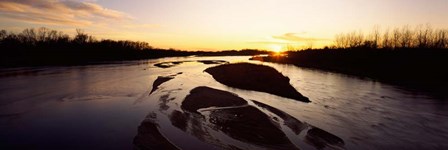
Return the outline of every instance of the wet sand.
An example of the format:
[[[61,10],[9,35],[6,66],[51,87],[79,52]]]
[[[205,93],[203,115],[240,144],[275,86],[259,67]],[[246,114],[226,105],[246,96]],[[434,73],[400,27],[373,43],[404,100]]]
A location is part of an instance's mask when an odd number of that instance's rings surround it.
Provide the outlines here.
[[[183,73],[181,72],[178,73],[173,75],[167,76],[158,76],[156,80],[155,80],[153,84],[152,89],[149,94],[151,94],[159,88],[157,87],[164,83],[172,79],[174,79],[175,76]]]
[[[306,136],[304,140],[306,142],[314,146],[314,147],[318,149],[322,149],[326,147],[332,147],[330,148],[340,149],[344,147],[344,141],[340,138],[328,132],[308,124],[302,122],[293,117],[286,113],[278,109],[263,103],[257,101],[253,101],[256,105],[261,107],[273,113],[279,117],[284,120],[284,124],[288,127],[298,136],[301,132],[306,131]]]
[[[185,99],[182,103],[181,108],[187,111],[192,112],[197,112],[197,110],[201,108],[216,107],[222,107],[239,106],[247,104],[247,102],[243,99],[229,92],[225,91],[218,90],[203,86],[204,87],[197,87],[190,91],[190,93]]]
[[[248,105],[246,100],[243,99],[235,94],[225,91],[215,89],[208,87],[195,87],[182,103],[181,107],[185,112],[182,117],[179,112],[172,113],[171,118],[172,123],[177,125],[178,127],[183,128],[186,126],[182,121],[187,118],[191,119],[195,118],[196,121],[191,122],[201,122],[216,129],[237,140],[261,146],[266,148],[283,149],[297,149],[288,139],[281,129],[264,113],[255,107]],[[204,133],[207,131],[202,131],[199,133]],[[201,115],[194,115],[198,113]]]
[[[278,109],[252,99],[253,104],[233,93],[205,86],[199,86],[192,89],[181,102],[179,107],[182,111],[175,109],[168,114],[169,120],[173,126],[197,138],[202,141],[223,149],[245,149],[243,143],[255,146],[259,148],[276,149],[300,149],[297,145],[293,144],[291,137],[287,136],[283,128],[286,127],[292,130],[296,136],[304,132],[306,136],[297,138],[313,147],[317,148],[334,147],[343,148],[344,142],[339,138],[332,134],[302,122],[288,114]],[[213,67],[206,69],[205,72],[212,74],[213,78],[226,85],[243,89],[260,91],[275,94],[281,96],[303,101],[309,100],[294,89],[289,83],[289,78],[284,76],[276,70],[270,67],[246,63],[238,63],[236,64],[226,64]],[[147,144],[153,147],[161,147],[170,148],[169,142],[163,142],[170,140],[165,139],[163,135],[157,132],[157,124],[150,121],[144,121],[139,128],[139,133],[135,139],[150,138],[154,139],[161,138],[161,143],[156,142],[153,144],[142,141],[135,140],[137,148],[147,148]],[[159,99],[159,110],[164,111],[170,110],[168,105],[173,99],[168,92],[167,94],[162,94]],[[153,84],[153,89],[151,93],[156,90],[159,85],[175,78],[175,74],[170,76],[159,76]],[[185,62],[174,62],[158,63],[159,67],[164,68],[169,68]],[[229,143],[221,137],[211,133],[214,132],[220,132],[235,141]],[[196,61],[205,64],[215,64],[215,61]],[[154,136],[147,137],[148,130],[154,132]],[[142,129],[144,133],[140,133]]]
[[[205,71],[213,76],[213,78],[219,82],[228,86],[248,90],[252,90],[257,91],[264,92],[276,95],[301,101],[306,102],[311,102],[308,98],[299,93],[289,82],[289,78],[283,75],[272,67],[262,65],[258,65],[249,63],[237,63],[233,64],[226,64],[213,67],[206,69]]]
[[[170,80],[174,78],[169,76],[167,77],[160,76],[154,81],[152,89],[150,93],[151,94],[159,88],[157,87],[165,82],[169,81]]]
[[[258,148],[267,149],[301,149],[291,141],[297,139],[315,148],[320,149],[327,147],[341,149],[345,148],[343,140],[332,134],[302,122],[282,111],[266,104],[256,101],[252,101],[255,105],[251,104],[246,100],[233,93],[204,86],[200,86],[192,89],[182,102],[180,106],[182,111],[174,110],[169,113],[169,120],[173,126],[191,135],[204,142],[221,149],[246,149],[248,144]],[[139,132],[134,141],[137,148],[171,148],[169,140],[164,137],[157,129],[157,125],[151,121],[144,121],[139,128]],[[290,128],[297,137],[293,138],[287,136],[284,127]],[[161,96],[159,101],[163,103],[170,94]],[[160,137],[160,142],[148,142],[148,139],[155,140]],[[226,140],[221,136],[226,136],[232,140]],[[216,135],[215,131],[225,135]],[[303,137],[299,136],[302,132],[306,135]],[[149,118],[157,118],[151,114]],[[160,108],[165,107],[160,104]],[[161,109],[165,111],[168,109]],[[153,135],[149,134],[150,131]]]
[[[154,149],[173,150],[178,150],[179,148],[174,145],[163,136],[160,132],[157,125],[151,121],[144,121],[138,128],[138,133],[133,142],[134,144],[134,149],[139,150],[150,150]]]

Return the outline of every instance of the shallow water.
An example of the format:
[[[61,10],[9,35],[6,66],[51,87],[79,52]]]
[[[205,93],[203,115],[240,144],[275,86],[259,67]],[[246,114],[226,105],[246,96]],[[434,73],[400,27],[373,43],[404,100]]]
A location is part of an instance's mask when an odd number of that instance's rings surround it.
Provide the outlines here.
[[[250,106],[256,106],[251,100],[263,103],[278,109],[308,125],[319,128],[345,141],[343,147],[326,147],[330,148],[365,149],[448,149],[448,103],[444,100],[439,99],[415,91],[411,91],[379,82],[339,74],[301,68],[295,66],[249,61],[247,57],[180,57],[143,61],[134,61],[103,65],[64,67],[49,67],[2,69],[0,75],[0,147],[13,148],[66,149],[130,149],[134,146],[133,139],[139,134],[138,127],[146,120],[151,120],[159,125],[160,132],[172,143],[183,149],[218,148],[220,143],[232,144],[247,149],[264,148],[257,145],[246,143],[206,126],[201,129],[206,133],[186,132],[173,125],[173,120],[169,118],[174,111],[183,111],[180,107],[182,101],[194,87],[205,86],[234,93],[248,101]],[[206,68],[217,65],[200,63],[191,60],[225,60],[231,62],[248,62],[272,66],[290,78],[290,83],[302,94],[310,99],[312,103],[305,103],[261,92],[244,90],[228,87],[215,81],[212,76],[204,72]],[[303,135],[297,135],[282,125],[281,128],[293,144],[302,149],[312,149],[317,148],[303,140]],[[174,76],[174,78],[160,85],[157,90],[150,94],[154,82],[158,76]],[[157,62],[187,61],[168,68],[161,68],[154,66]],[[219,141],[207,140],[203,139],[218,139]]]

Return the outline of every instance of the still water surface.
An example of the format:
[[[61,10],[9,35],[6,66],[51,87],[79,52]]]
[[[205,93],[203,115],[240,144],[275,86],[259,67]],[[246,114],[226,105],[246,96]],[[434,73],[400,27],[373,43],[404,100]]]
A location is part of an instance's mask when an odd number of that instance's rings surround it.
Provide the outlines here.
[[[0,148],[77,149],[133,149],[133,138],[138,134],[138,127],[145,119],[156,116],[160,131],[165,137],[180,148],[186,149],[207,148],[218,148],[212,144],[203,141],[198,136],[187,133],[175,127],[169,117],[171,112],[180,110],[181,102],[192,89],[199,86],[205,86],[234,93],[248,101],[252,100],[264,103],[283,111],[300,121],[326,131],[342,139],[344,143],[343,149],[448,149],[448,103],[444,100],[439,99],[417,92],[404,90],[398,87],[366,79],[287,65],[249,61],[247,57],[181,57],[139,61],[134,61],[103,65],[63,67],[47,67],[3,69],[0,76]],[[309,98],[312,102],[306,103],[265,93],[231,88],[217,82],[203,70],[217,64],[206,64],[195,62],[186,62],[170,68],[155,67],[154,63],[183,60],[225,60],[231,62],[249,62],[271,66],[290,78],[290,83],[303,95]],[[210,131],[210,135],[249,149],[260,148],[230,138],[217,131]],[[297,139],[285,129],[285,133],[294,145],[302,149],[313,149],[316,148]],[[160,76],[169,76],[176,75],[173,79],[162,84],[151,95],[152,83]]]

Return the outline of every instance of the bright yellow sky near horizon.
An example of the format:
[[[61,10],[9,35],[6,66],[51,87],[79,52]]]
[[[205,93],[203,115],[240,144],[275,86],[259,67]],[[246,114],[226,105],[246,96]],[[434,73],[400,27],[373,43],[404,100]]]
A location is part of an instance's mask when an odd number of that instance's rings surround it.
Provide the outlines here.
[[[360,0],[223,0],[86,0],[0,0],[0,29],[18,32],[26,28],[46,27],[63,31],[72,35],[77,27],[100,39],[132,40],[149,42],[153,47],[192,50],[223,50],[253,48],[277,51],[286,49],[287,46],[300,48],[311,47],[317,48],[326,45],[331,45],[336,34],[354,31],[370,31],[375,25],[383,29],[411,25],[430,24],[435,28],[448,28],[448,0],[378,0],[372,1]]]

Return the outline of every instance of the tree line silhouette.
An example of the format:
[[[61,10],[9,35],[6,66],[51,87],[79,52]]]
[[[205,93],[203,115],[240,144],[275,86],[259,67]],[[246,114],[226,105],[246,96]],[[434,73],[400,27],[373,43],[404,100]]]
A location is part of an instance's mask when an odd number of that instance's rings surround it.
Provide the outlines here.
[[[104,61],[130,60],[141,59],[159,58],[163,57],[178,56],[203,55],[208,56],[237,55],[252,55],[269,53],[266,51],[251,49],[245,49],[240,51],[234,50],[213,52],[195,51],[184,51],[173,49],[165,49],[155,48],[146,42],[123,40],[114,40],[106,39],[98,40],[93,36],[86,34],[82,29],[76,29],[76,33],[74,37],[70,37],[69,35],[59,31],[43,27],[35,29],[33,28],[25,29],[20,33],[7,32],[6,30],[0,30],[0,48],[1,58],[0,66],[22,66],[45,65],[71,65],[97,63]]]
[[[360,31],[355,31],[348,33],[340,33],[335,36],[334,45],[332,48],[345,49],[407,49],[411,48],[418,49],[444,49],[448,48],[448,29],[434,29],[429,25],[419,25],[414,28],[408,25],[400,27],[402,28],[397,27],[391,30],[387,29],[383,32],[381,32],[379,27],[375,26],[371,32],[366,35]]]
[[[334,45],[319,49],[295,50],[286,51],[287,57],[283,57],[274,55],[266,57],[253,57],[252,59],[278,63],[291,64],[298,66],[312,68],[365,77],[390,83],[402,85],[415,89],[433,92],[439,96],[446,97],[448,82],[448,71],[447,67],[448,61],[448,29],[433,29],[430,25],[424,26],[420,25],[413,29],[409,26],[405,26],[391,30],[385,30],[385,32],[380,32],[379,28],[375,27],[373,31],[368,34],[364,34],[360,31],[356,31],[349,33],[344,33],[336,35]]]

